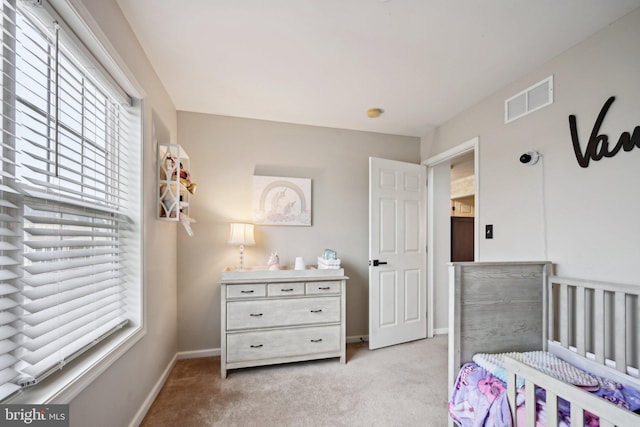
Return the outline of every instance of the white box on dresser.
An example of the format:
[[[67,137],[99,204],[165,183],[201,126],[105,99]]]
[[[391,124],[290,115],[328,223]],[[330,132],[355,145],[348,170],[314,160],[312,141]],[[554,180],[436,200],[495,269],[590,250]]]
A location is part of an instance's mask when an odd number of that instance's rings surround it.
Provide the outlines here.
[[[231,369],[317,359],[339,357],[341,363],[346,363],[346,277],[343,269],[310,269],[301,270],[284,269],[275,271],[261,270],[225,271],[221,277],[221,377],[226,378],[227,370]]]

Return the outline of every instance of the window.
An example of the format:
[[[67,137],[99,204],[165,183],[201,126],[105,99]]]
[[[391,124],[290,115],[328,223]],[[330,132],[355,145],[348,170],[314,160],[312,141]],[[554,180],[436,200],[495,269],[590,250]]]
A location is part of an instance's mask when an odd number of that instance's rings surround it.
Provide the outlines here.
[[[138,261],[141,246],[140,223],[140,172],[139,109],[94,65],[96,61],[69,41],[70,35],[63,36],[60,23],[42,11],[13,0],[3,0],[2,43],[2,131],[0,165],[0,401],[26,386],[33,386],[95,345],[105,345],[121,331],[130,331],[140,325],[139,305],[142,279]]]

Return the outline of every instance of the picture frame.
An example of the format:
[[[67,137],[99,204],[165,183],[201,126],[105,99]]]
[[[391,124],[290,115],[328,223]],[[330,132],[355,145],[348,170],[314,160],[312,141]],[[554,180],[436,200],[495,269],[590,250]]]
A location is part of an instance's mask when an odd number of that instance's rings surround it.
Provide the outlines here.
[[[307,178],[257,176],[253,176],[254,195],[253,200],[254,224],[265,225],[306,226],[311,226],[312,207],[311,192],[311,179]]]

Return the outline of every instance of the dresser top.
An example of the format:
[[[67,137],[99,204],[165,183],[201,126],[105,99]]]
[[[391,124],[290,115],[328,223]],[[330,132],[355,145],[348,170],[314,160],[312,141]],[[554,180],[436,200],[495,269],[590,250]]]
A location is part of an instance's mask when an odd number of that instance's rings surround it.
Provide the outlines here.
[[[223,271],[221,275],[221,283],[231,284],[236,283],[261,282],[285,282],[311,280],[345,280],[349,278],[344,275],[344,269],[324,269],[308,268],[304,270],[296,270],[288,268],[279,270],[271,271],[265,269],[255,268],[257,269]]]

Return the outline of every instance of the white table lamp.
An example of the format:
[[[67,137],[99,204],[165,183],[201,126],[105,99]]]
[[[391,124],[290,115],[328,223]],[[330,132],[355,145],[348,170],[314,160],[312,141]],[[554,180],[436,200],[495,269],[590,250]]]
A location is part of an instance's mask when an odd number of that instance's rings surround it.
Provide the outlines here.
[[[240,246],[240,270],[244,270],[243,262],[244,246],[247,245],[255,245],[254,232],[254,224],[236,223],[230,223],[230,234],[228,244]]]

